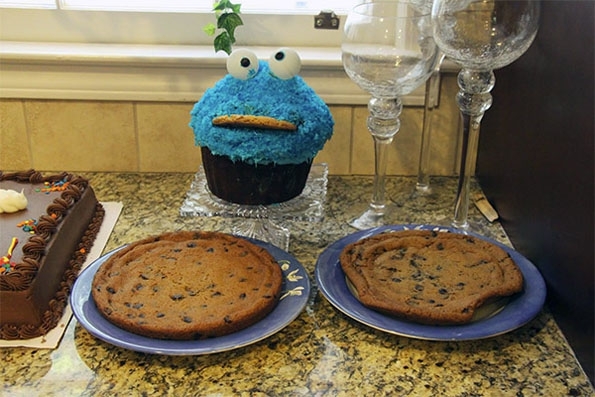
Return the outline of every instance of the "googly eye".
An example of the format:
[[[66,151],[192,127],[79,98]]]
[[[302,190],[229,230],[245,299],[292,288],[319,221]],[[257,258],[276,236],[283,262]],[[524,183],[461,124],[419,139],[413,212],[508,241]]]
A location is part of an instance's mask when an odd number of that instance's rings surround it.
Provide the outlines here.
[[[253,77],[257,74],[259,67],[258,57],[252,51],[245,49],[239,49],[232,52],[228,58],[226,63],[227,71],[234,77],[243,80],[247,80]]]
[[[288,48],[281,48],[269,57],[269,66],[272,73],[277,77],[283,80],[287,80],[295,76],[300,72],[301,66],[301,61],[299,55],[295,50]]]

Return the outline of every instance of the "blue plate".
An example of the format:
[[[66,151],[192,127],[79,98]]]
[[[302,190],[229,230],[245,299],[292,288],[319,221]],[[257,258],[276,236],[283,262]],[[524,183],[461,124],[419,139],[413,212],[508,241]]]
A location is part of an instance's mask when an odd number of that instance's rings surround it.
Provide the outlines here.
[[[373,328],[389,333],[419,339],[442,341],[476,340],[504,334],[520,327],[532,320],[540,311],[545,301],[546,287],[542,276],[533,264],[516,251],[500,243],[473,233],[466,233],[496,245],[507,251],[523,273],[524,279],[524,291],[508,300],[500,310],[494,314],[465,325],[443,326],[432,326],[401,320],[367,308],[360,303],[350,290],[339,262],[339,256],[344,247],[360,239],[390,230],[394,231],[416,229],[461,233],[456,228],[428,225],[390,225],[357,232],[341,239],[329,246],[319,257],[316,265],[315,276],[321,292],[334,307],[353,319]]]
[[[203,340],[181,341],[156,339],[144,337],[124,330],[110,323],[99,312],[91,296],[91,285],[95,274],[99,268],[111,255],[122,247],[108,253],[95,261],[81,273],[74,285],[70,299],[74,315],[84,328],[94,336],[108,343],[131,350],[148,353],[170,355],[199,355],[215,353],[239,348],[264,339],[278,332],[294,320],[299,315],[306,305],[310,291],[310,282],[303,266],[290,254],[270,244],[258,240],[246,239],[266,249],[278,261],[283,273],[283,291],[280,301],[274,310],[266,317],[254,325],[234,333],[220,337]]]

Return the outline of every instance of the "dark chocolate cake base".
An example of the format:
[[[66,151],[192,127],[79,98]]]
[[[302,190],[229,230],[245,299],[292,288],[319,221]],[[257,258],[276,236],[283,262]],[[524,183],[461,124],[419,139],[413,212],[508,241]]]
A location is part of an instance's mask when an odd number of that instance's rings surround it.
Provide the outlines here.
[[[223,200],[237,204],[252,205],[266,205],[284,202],[296,197],[301,194],[305,186],[311,165],[311,161],[295,164],[280,165],[276,164],[258,165],[249,164],[241,161],[235,162],[226,156],[215,155],[206,147],[201,147],[202,160],[208,187],[211,193]]]

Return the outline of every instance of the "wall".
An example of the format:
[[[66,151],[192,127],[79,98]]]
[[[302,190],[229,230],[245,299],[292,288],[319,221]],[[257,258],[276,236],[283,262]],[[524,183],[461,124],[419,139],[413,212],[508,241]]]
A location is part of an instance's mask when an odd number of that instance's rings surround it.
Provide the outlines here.
[[[0,99],[0,170],[18,170],[30,168],[47,171],[185,172],[195,172],[200,164],[200,150],[193,145],[193,136],[188,124],[192,103],[162,102],[31,100],[26,99]],[[333,137],[314,161],[329,163],[329,172],[336,175],[347,174],[373,174],[373,143],[365,125],[368,112],[365,106],[337,106],[330,106],[336,124]],[[455,74],[447,74],[442,78],[440,105],[434,112],[432,147],[432,175],[451,175],[455,173],[459,150],[458,129],[458,113],[454,99],[457,90]],[[396,175],[416,175],[418,164],[423,108],[406,106],[401,116],[402,126],[393,143],[389,157],[388,173]]]
[[[582,1],[543,1],[541,25],[536,39],[529,51],[515,63],[497,72],[493,107],[486,114],[482,128],[477,167],[482,187],[501,215],[501,221],[513,244],[539,268],[548,285],[548,305],[591,380],[595,380],[595,353],[594,232],[594,122],[593,111],[595,107],[594,58],[595,38],[594,27],[595,3]]]

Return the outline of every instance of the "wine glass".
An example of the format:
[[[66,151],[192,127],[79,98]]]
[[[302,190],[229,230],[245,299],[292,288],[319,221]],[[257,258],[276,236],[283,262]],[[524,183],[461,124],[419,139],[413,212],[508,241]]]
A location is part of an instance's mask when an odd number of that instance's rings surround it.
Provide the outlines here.
[[[438,51],[431,34],[431,22],[429,13],[423,13],[419,6],[420,0],[407,1],[373,2],[356,5],[349,14],[345,23],[342,45],[342,59],[344,68],[349,77],[360,87],[372,95],[368,104],[369,116],[367,120],[367,126],[374,140],[375,154],[375,172],[373,194],[367,210],[349,224],[358,229],[366,229],[384,224],[385,216],[393,209],[385,197],[385,182],[387,158],[387,148],[400,128],[399,116],[402,110],[402,103],[400,97],[411,92],[427,80],[438,61]]]
[[[453,226],[462,229],[468,229],[469,183],[473,168],[473,157],[477,149],[481,119],[492,103],[491,90],[495,85],[494,69],[502,68],[518,59],[531,45],[537,33],[539,22],[540,2],[536,0],[435,0],[432,9],[432,21],[434,38],[438,46],[448,58],[462,66],[458,76],[459,91],[456,100],[462,116],[462,153],[459,178],[455,206]]]

